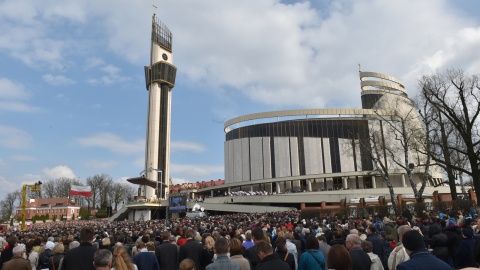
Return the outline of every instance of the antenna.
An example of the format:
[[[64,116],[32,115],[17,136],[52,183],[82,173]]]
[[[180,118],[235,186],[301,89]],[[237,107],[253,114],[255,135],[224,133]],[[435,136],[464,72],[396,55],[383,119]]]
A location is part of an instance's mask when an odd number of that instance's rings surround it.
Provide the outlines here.
[[[157,6],[153,5],[152,5],[154,9],[153,8],[153,13],[155,17]]]

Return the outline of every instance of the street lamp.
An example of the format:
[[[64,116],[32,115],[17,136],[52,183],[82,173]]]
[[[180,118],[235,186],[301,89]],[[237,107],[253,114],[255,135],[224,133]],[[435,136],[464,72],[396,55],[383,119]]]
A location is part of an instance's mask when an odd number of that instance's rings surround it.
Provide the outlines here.
[[[158,184],[159,184],[159,180],[162,181],[162,178],[163,174],[162,170],[156,169],[151,167],[146,169],[141,172],[140,173],[141,176],[143,173],[147,173],[153,171],[157,171],[155,172],[160,173],[160,178],[157,177],[156,184],[156,192],[155,194],[157,197],[158,200],[158,195],[159,195],[161,200],[161,189],[159,194]],[[160,182],[161,185],[166,185],[162,182]]]

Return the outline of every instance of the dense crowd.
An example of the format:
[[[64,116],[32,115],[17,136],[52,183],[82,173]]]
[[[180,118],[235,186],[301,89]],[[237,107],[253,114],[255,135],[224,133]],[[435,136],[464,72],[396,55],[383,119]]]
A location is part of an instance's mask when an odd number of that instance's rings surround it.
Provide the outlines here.
[[[55,270],[96,269],[138,270],[151,269],[174,270],[257,269],[293,270],[328,269],[344,270],[413,269],[462,269],[468,267],[478,268],[480,260],[480,245],[476,214],[473,209],[470,213],[457,212],[435,213],[425,212],[413,215],[406,211],[397,217],[385,217],[375,214],[369,217],[340,219],[336,217],[302,219],[299,211],[268,213],[236,214],[163,220],[110,222],[103,220],[36,223],[25,231],[8,231],[1,234],[0,241],[0,269],[51,269]]]

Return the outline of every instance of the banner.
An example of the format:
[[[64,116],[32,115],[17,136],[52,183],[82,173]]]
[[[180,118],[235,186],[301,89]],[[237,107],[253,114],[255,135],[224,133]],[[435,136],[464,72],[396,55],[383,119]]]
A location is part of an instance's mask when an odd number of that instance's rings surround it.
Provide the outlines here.
[[[81,196],[90,197],[92,196],[91,187],[89,186],[76,186],[72,185],[70,191],[70,196],[76,195]]]

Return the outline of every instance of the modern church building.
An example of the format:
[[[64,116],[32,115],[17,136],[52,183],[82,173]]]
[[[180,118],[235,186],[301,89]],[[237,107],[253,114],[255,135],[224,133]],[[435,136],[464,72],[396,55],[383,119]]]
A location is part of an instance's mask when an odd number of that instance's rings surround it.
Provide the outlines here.
[[[387,183],[382,176],[387,172],[396,194],[402,194],[407,197],[413,194],[406,167],[412,173],[413,185],[420,186],[424,173],[424,168],[425,156],[409,147],[407,151],[402,147],[402,141],[394,138],[399,137],[399,129],[402,125],[412,132],[409,136],[410,142],[415,132],[420,136],[424,131],[418,112],[409,98],[402,82],[396,78],[380,73],[359,71],[361,86],[361,109],[310,109],[277,111],[249,114],[228,120],[225,124],[226,139],[224,143],[225,173],[225,184],[219,187],[211,187],[198,190],[199,194],[209,197],[206,202],[214,202],[223,200],[212,198],[219,195],[240,194],[262,191],[274,195],[260,200],[264,204],[277,205],[291,201],[293,207],[302,201],[314,205],[322,201],[336,203],[343,199],[354,201],[360,197],[374,197],[383,196],[389,200]],[[436,191],[440,193],[449,193],[448,187],[443,185],[443,179],[438,167],[432,166],[429,171],[429,177],[424,194],[428,196]],[[256,203],[252,196],[248,199],[241,199],[234,196],[230,203]],[[290,196],[278,200],[274,199],[280,194]],[[410,159],[405,165],[405,151]],[[306,198],[313,195],[312,199]]]

